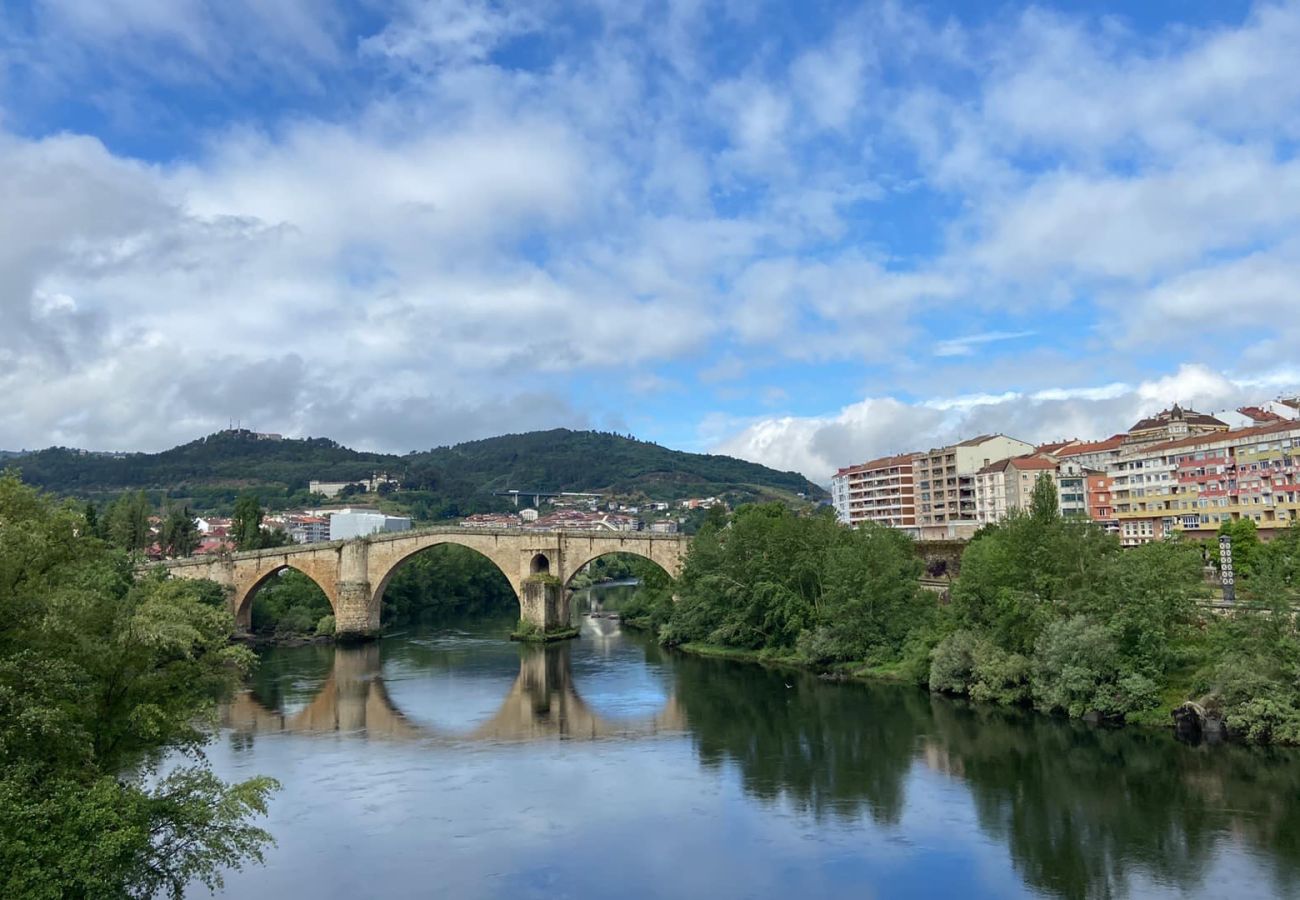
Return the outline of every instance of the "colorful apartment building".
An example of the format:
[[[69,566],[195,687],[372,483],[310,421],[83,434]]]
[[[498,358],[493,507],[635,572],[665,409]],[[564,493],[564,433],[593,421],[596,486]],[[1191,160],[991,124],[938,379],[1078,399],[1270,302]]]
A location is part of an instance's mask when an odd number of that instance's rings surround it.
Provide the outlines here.
[[[832,499],[839,519],[848,524],[872,521],[908,530],[922,539],[968,539],[981,524],[999,521],[1013,510],[1028,507],[1038,475],[1050,471],[1057,488],[1061,513],[1068,517],[1087,517],[1132,546],[1178,534],[1212,537],[1224,521],[1250,518],[1265,539],[1300,519],[1300,398],[1238,409],[1238,419],[1256,424],[1234,429],[1215,416],[1174,406],[1137,422],[1128,432],[1100,441],[1060,441],[1036,447],[1001,434],[981,436],[927,452],[887,457],[839,470],[832,480]]]
[[[1086,481],[1087,515],[1092,521],[1111,533],[1119,533],[1120,527],[1115,514],[1113,492],[1114,479],[1108,473],[1088,470]]]
[[[865,521],[915,531],[917,523],[913,470],[914,454],[903,454],[872,460],[863,464],[840,469],[832,479],[832,500],[838,519],[846,524],[855,526]]]
[[[1263,426],[1194,436],[1127,451],[1112,471],[1115,514],[1124,545],[1136,545],[1180,532],[1208,538],[1225,522],[1249,517],[1266,537],[1300,519],[1300,422],[1285,421]]]

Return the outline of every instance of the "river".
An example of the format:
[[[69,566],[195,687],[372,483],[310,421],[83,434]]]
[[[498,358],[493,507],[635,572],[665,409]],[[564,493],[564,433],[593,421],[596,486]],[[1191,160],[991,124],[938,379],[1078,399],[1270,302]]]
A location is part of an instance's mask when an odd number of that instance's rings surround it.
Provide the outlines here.
[[[506,642],[510,619],[397,633],[360,649],[319,646],[267,649],[250,690],[230,703],[208,757],[226,779],[266,773],[282,782],[266,823],[278,842],[263,865],[227,874],[225,896],[240,898],[360,898],[941,897],[1300,897],[1300,754],[1256,748],[1187,746],[1165,733],[1106,729],[949,700],[906,686],[825,683],[807,674],[665,652],[610,618],[581,617],[582,638],[545,649]],[[583,594],[614,608],[624,587]]]

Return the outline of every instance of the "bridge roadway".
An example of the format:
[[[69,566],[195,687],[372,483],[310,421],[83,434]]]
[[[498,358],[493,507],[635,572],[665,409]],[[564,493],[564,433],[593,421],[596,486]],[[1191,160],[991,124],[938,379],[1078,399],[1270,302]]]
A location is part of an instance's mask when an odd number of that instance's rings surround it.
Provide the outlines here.
[[[247,631],[251,621],[251,602],[260,586],[285,569],[295,569],[310,578],[320,587],[332,606],[339,637],[363,637],[379,633],[383,593],[396,570],[415,553],[446,543],[472,548],[493,562],[504,574],[520,602],[520,618],[540,629],[552,630],[569,625],[568,581],[587,563],[609,553],[627,553],[651,560],[675,578],[680,573],[690,539],[685,535],[638,532],[604,532],[510,528],[470,528],[454,525],[378,534],[351,540],[289,546],[210,557],[174,560],[162,564],[173,577],[210,579],[231,588],[230,605],[238,627]]]

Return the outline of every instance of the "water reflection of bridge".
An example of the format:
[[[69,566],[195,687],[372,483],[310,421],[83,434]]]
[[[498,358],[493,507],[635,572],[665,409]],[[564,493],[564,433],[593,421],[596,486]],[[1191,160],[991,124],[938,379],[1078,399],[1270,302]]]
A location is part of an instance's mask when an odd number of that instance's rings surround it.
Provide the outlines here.
[[[367,738],[403,741],[469,742],[483,741],[593,740],[650,736],[686,729],[686,720],[673,694],[654,716],[632,720],[611,720],[592,710],[574,688],[568,647],[521,647],[520,672],[495,715],[465,734],[415,723],[398,709],[386,690],[381,671],[380,644],[336,648],[332,669],[313,700],[304,709],[288,715],[265,708],[249,691],[240,692],[223,711],[223,725],[244,733],[315,733],[342,732],[362,734]]]

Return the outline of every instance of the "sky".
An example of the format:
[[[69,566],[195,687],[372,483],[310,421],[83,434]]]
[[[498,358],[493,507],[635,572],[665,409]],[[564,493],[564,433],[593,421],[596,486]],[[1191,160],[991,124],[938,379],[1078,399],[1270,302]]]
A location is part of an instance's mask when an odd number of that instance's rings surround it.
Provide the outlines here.
[[[1216,412],[1300,389],[1300,2],[968,3],[575,0],[562,4],[468,0],[0,0],[0,448],[162,449],[239,422],[258,431],[330,437],[357,448],[404,452],[498,434],[562,426],[617,431],[679,449],[727,453],[826,480],[837,467],[993,430],[1034,441],[1107,436],[1174,402]]]

